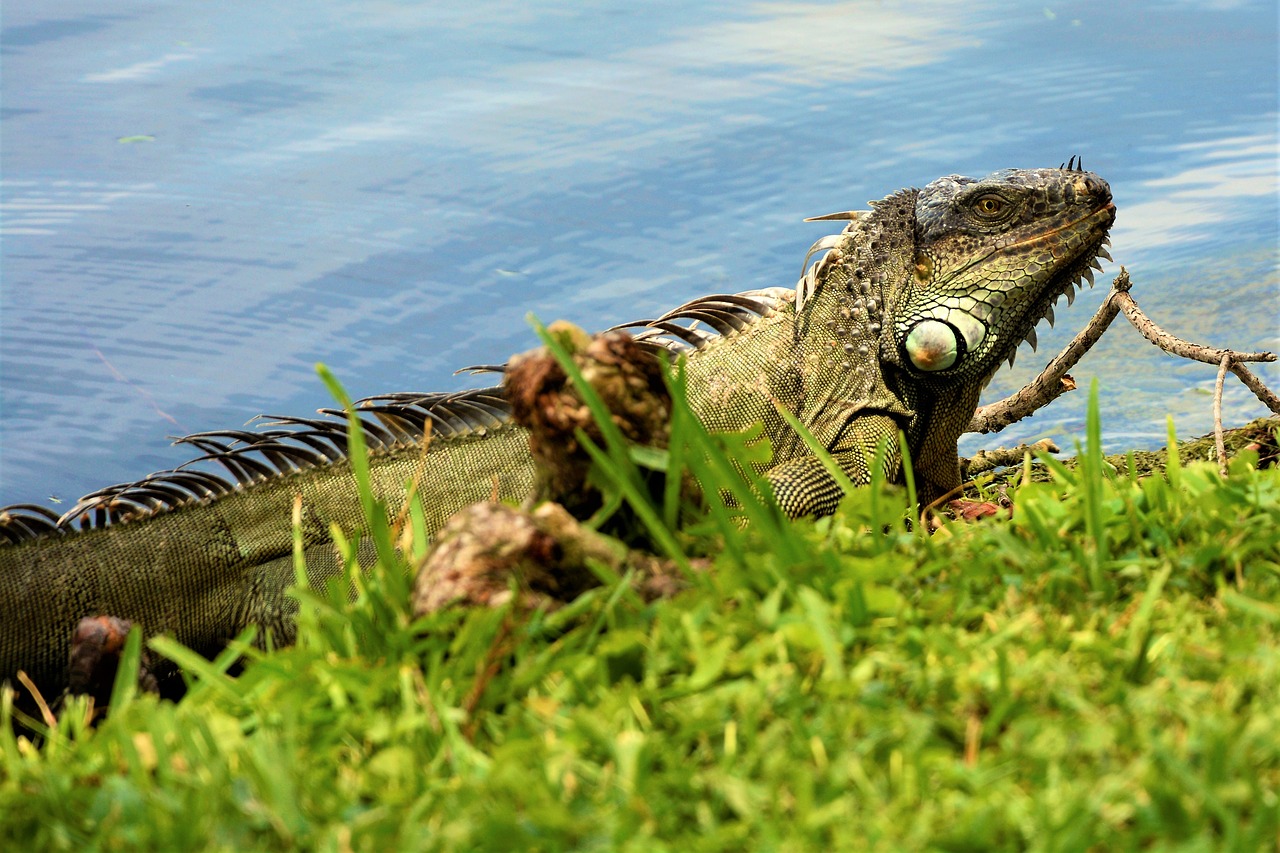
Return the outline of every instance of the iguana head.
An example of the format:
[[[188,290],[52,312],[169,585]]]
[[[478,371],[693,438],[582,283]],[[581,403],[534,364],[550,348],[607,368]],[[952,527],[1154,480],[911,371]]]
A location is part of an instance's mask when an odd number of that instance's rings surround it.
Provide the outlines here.
[[[1011,359],[1021,340],[1035,341],[1034,325],[1052,314],[1053,303],[1065,293],[1070,300],[1082,277],[1092,282],[1091,266],[1104,247],[1115,213],[1108,184],[1094,173],[1070,167],[1056,169],[1002,170],[979,179],[951,175],[930,183],[915,196],[914,265],[892,301],[881,356],[921,379],[950,383],[974,381],[985,383],[1003,359]]]

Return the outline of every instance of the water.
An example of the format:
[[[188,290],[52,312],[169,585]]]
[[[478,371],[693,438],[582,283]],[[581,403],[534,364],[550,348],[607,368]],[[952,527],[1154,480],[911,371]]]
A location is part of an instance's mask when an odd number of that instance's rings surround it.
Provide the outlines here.
[[[1112,255],[1130,268],[1141,305],[1167,329],[1198,341],[1247,349],[1280,349],[1280,276],[1277,272],[1277,21],[1273,2],[1077,3],[1068,6],[1001,3],[536,3],[361,3],[324,0],[289,8],[251,3],[45,2],[6,6],[0,50],[0,503],[61,501],[186,460],[165,436],[241,424],[258,412],[302,414],[330,402],[312,367],[326,362],[355,394],[466,387],[451,370],[530,347],[526,313],[596,328],[657,313],[696,295],[794,283],[807,246],[831,227],[799,221],[947,174],[1058,164],[1074,154],[1111,182],[1119,210]],[[1084,388],[1097,376],[1111,446],[1153,446],[1163,440],[1167,412],[1185,435],[1209,430],[1213,368],[1165,357],[1120,322],[1073,374]],[[987,392],[993,400],[1026,382],[1092,313],[1103,294],[1086,292]],[[1084,393],[1075,393],[999,436],[966,441],[965,450],[1049,434],[1069,443],[1082,432]],[[1230,388],[1227,417],[1238,423],[1265,411],[1244,389]],[[1280,387],[1280,370],[1263,367],[1263,378]]]

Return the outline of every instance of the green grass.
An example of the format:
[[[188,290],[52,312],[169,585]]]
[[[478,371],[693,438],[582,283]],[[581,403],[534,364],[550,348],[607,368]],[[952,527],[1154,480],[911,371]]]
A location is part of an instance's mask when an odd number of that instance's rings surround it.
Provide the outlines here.
[[[673,489],[640,516],[662,548],[718,554],[714,572],[692,575],[688,592],[647,606],[621,582],[607,583],[557,612],[456,611],[414,621],[408,583],[384,519],[371,534],[384,561],[357,580],[359,596],[350,602],[343,584],[303,593],[298,644],[269,654],[239,646],[251,660],[239,678],[225,675],[235,654],[208,663],[159,638],[152,647],[187,664],[192,689],[177,705],[121,689],[105,722],[89,729],[86,702],[74,699],[39,743],[11,733],[10,696],[0,706],[0,845],[7,849],[131,849],[1068,850],[1273,850],[1280,832],[1280,476],[1242,454],[1224,482],[1209,464],[1173,465],[1168,477],[1134,481],[1103,466],[1093,418],[1083,465],[1017,491],[1013,520],[949,525],[929,537],[909,529],[903,490],[860,489],[834,519],[785,525],[753,496],[724,453],[752,452],[741,439],[707,436],[678,405],[671,458],[694,465],[700,478],[737,493],[753,522],[745,528],[717,505],[677,533]],[[620,470],[632,461],[607,448],[600,453]],[[633,479],[617,503],[644,500]]]

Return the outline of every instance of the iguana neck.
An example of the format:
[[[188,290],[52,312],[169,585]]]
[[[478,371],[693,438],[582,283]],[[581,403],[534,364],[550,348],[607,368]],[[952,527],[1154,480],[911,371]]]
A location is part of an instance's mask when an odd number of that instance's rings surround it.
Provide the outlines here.
[[[856,415],[874,411],[906,419],[911,417],[901,394],[887,387],[878,354],[890,325],[890,308],[908,275],[914,252],[914,206],[917,190],[903,190],[872,204],[872,211],[855,219],[838,237],[828,238],[814,245],[831,248],[800,281],[794,347],[798,372],[804,387],[800,416],[820,440],[829,441]]]

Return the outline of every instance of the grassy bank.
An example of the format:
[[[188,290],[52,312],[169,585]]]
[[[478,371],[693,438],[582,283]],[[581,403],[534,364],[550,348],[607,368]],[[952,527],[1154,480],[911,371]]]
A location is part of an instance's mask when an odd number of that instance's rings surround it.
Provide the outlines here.
[[[7,849],[811,849],[888,850],[1273,849],[1280,822],[1280,472],[1254,470],[1255,454],[1241,453],[1224,482],[1210,463],[1170,464],[1167,477],[1135,480],[1102,464],[1095,428],[1081,466],[1016,490],[1013,519],[949,525],[929,537],[909,528],[903,491],[861,489],[833,520],[742,528],[708,519],[678,541],[685,549],[717,554],[714,571],[690,575],[690,589],[673,599],[644,604],[623,577],[603,585],[558,612],[454,611],[414,621],[404,564],[377,566],[353,603],[338,589],[304,595],[298,645],[253,658],[239,678],[223,675],[233,656],[206,663],[159,639],[154,648],[185,663],[194,683],[177,705],[122,689],[101,726],[88,728],[86,702],[72,701],[40,744],[12,734],[8,695],[0,724],[0,838]]]

